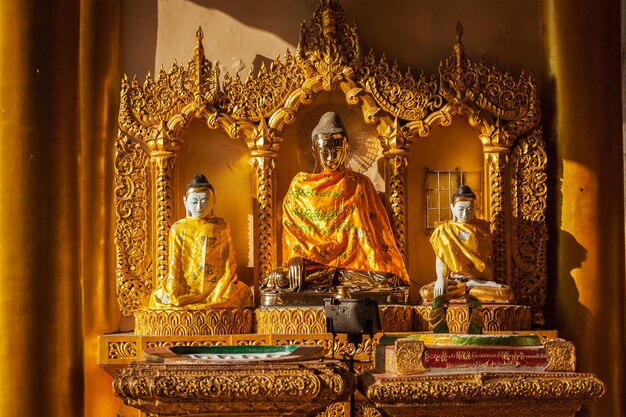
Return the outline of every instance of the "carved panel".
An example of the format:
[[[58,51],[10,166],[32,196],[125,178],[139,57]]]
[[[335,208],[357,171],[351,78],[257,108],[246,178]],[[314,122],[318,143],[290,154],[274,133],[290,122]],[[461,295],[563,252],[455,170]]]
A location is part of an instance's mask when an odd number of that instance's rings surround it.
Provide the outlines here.
[[[547,177],[546,173],[547,159],[545,151],[545,145],[541,137],[541,130],[537,129],[533,134],[523,138],[517,143],[511,155],[512,215],[512,258],[513,262],[512,285],[520,303],[531,306],[533,310],[535,324],[539,325],[543,324],[543,309],[546,297],[546,244],[548,237],[545,221],[545,213],[547,205]]]
[[[535,78],[522,73],[519,78],[466,56],[462,39],[463,29],[459,24],[451,56],[441,61],[437,74],[415,76],[373,53],[364,56],[356,25],[346,24],[341,6],[335,1],[322,0],[309,23],[303,24],[295,55],[287,53],[243,80],[225,73],[223,88],[220,88],[218,67],[204,57],[202,32],[198,31],[192,59],[185,65],[174,64],[169,71],[161,70],[154,78],[149,73],[143,83],[123,77],[119,121],[120,129],[150,151],[155,172],[154,177],[139,181],[146,163],[146,154],[130,148],[130,141],[117,145],[122,151],[116,163],[135,167],[129,171],[120,168],[116,173],[118,224],[116,243],[118,255],[118,286],[120,306],[126,315],[141,307],[141,298],[149,293],[152,283],[147,277],[154,261],[154,276],[161,280],[165,273],[167,254],[166,240],[170,225],[171,173],[178,146],[185,131],[194,120],[203,119],[210,128],[222,129],[234,140],[245,141],[256,166],[255,175],[259,187],[256,225],[254,232],[256,283],[276,266],[277,240],[273,228],[276,207],[272,187],[273,163],[279,152],[285,126],[296,122],[300,108],[311,103],[320,91],[341,91],[350,105],[359,106],[365,122],[376,127],[386,158],[393,229],[400,250],[406,254],[406,183],[404,179],[407,157],[413,137],[428,135],[434,126],[448,126],[456,114],[466,117],[470,125],[480,130],[488,167],[486,187],[495,243],[495,271],[497,281],[511,282],[521,301],[532,305],[539,324],[545,297],[546,270],[545,265],[545,145],[541,139],[539,103]],[[130,204],[135,204],[132,220],[128,215]],[[537,248],[531,255],[527,247]]]
[[[142,298],[150,294],[152,281],[151,234],[151,181],[149,165],[149,156],[139,143],[120,132],[116,145],[114,199],[117,220],[115,237],[116,251],[117,293],[118,302],[123,313],[128,316],[135,310],[141,307]]]
[[[166,336],[173,335],[187,336],[204,335],[221,335],[251,333],[253,328],[253,312],[249,309],[181,310],[163,310],[146,309],[135,312],[135,334],[162,335]]]

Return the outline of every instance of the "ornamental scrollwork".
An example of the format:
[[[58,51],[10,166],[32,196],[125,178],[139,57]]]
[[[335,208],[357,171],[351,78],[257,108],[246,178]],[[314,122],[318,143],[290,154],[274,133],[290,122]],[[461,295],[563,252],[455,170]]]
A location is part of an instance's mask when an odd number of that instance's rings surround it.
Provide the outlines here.
[[[324,89],[330,91],[345,78],[353,78],[363,61],[363,54],[356,25],[349,25],[344,20],[343,8],[334,0],[322,0],[315,13],[310,26],[303,23],[297,48],[296,58],[308,79],[317,76],[322,77]]]
[[[139,147],[134,151],[122,150],[117,162],[136,167],[131,175],[116,170],[115,184],[120,196],[117,206],[118,301],[125,315],[141,307],[140,301],[164,275],[168,230],[171,225],[174,162],[185,132],[194,120],[204,120],[210,129],[223,129],[233,140],[246,142],[253,166],[257,188],[254,229],[255,279],[258,283],[276,266],[278,242],[274,226],[278,204],[274,186],[274,167],[280,153],[285,127],[299,121],[301,107],[309,106],[322,91],[334,91],[344,94],[348,104],[360,108],[364,123],[372,125],[378,132],[385,159],[391,221],[400,250],[407,254],[407,189],[406,172],[411,169],[408,160],[414,138],[428,136],[436,126],[448,127],[456,116],[464,116],[471,126],[479,129],[486,161],[486,196],[495,244],[496,279],[501,282],[510,280],[521,302],[530,304],[539,324],[545,297],[546,278],[545,171],[545,146],[539,129],[541,116],[535,76],[523,73],[518,77],[482,62],[476,62],[466,55],[462,39],[463,29],[459,23],[451,56],[441,61],[436,74],[426,75],[402,69],[383,55],[364,54],[356,25],[346,23],[343,10],[336,0],[321,0],[311,20],[303,24],[295,53],[288,52],[243,79],[226,73],[221,82],[218,67],[204,57],[202,30],[198,30],[192,59],[185,65],[174,63],[169,70],[160,69],[154,77],[149,73],[144,82],[126,76],[122,78],[119,120],[120,129]],[[151,166],[153,176],[144,179],[138,189],[139,166]],[[131,203],[136,205],[132,219],[127,215]],[[149,201],[130,203],[130,197]]]
[[[107,356],[109,360],[122,359],[137,359],[137,349],[136,342],[108,342]]]
[[[378,62],[372,50],[365,58],[365,63],[358,74],[361,84],[365,85],[365,90],[371,94],[382,109],[398,118],[409,121],[423,120],[427,115],[439,109],[443,104],[443,97],[438,94],[438,80],[435,76],[427,77],[422,73],[416,80],[408,69],[405,73],[400,71],[397,64],[390,65],[385,55]]]
[[[115,235],[117,284],[118,302],[123,313],[129,315],[142,305],[142,298],[148,295],[151,289],[152,271],[152,265],[150,241],[151,223],[151,200],[150,196],[151,180],[149,166],[149,155],[137,141],[131,139],[121,131],[116,144],[114,192],[114,199],[117,221]]]
[[[237,119],[241,119],[255,122],[270,116],[284,105],[285,100],[290,93],[301,86],[304,80],[304,75],[295,58],[288,50],[284,55],[283,60],[275,59],[268,67],[263,62],[257,74],[250,73],[243,82],[237,74],[233,77],[227,72],[224,76],[223,88],[224,94],[220,102],[220,110]]]
[[[544,141],[541,137],[541,129],[536,131],[518,141],[511,154],[511,185],[512,237],[512,285],[520,303],[531,306],[534,314],[534,322],[538,325],[543,324],[542,313],[546,297],[546,243],[548,239],[547,227],[545,223],[545,213],[547,206],[547,176],[546,172],[547,160]]]

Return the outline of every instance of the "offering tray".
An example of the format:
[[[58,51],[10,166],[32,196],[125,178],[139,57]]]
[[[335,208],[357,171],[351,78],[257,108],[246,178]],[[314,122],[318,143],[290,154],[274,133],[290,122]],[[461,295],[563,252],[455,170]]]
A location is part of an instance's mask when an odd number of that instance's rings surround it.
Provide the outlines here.
[[[278,363],[308,361],[323,358],[325,354],[324,346],[299,346],[248,345],[244,346],[177,346],[150,348],[144,349],[144,360],[148,362],[187,364],[213,364],[217,365],[228,364]]]

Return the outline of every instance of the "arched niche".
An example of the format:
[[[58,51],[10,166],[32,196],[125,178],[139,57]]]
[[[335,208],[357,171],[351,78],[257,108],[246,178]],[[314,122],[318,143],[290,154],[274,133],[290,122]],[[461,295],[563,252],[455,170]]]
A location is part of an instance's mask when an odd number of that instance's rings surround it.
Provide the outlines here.
[[[238,278],[250,285],[253,285],[254,263],[252,252],[253,242],[252,224],[253,208],[253,169],[250,163],[248,150],[243,142],[234,140],[223,131],[210,129],[203,122],[195,121],[182,137],[183,141],[179,146],[175,171],[175,183],[172,191],[174,198],[173,222],[186,216],[183,201],[183,196],[187,185],[195,173],[203,173],[215,189],[216,199],[214,214],[225,219],[230,223],[231,234],[236,256]]]
[[[385,179],[385,198],[398,247],[408,261],[412,278],[416,284],[430,281],[414,265],[422,262],[408,238],[417,234],[418,201],[412,195],[423,192],[413,186],[420,180],[413,177],[420,146],[437,142],[435,134],[469,137],[468,129],[457,127],[459,118],[474,128],[482,145],[484,178],[484,218],[490,221],[494,248],[495,280],[512,284],[521,304],[532,306],[536,324],[541,324],[546,284],[546,160],[535,76],[522,73],[519,78],[466,56],[462,40],[463,29],[459,23],[452,54],[440,62],[438,72],[430,76],[400,69],[385,57],[363,51],[356,25],[346,23],[341,6],[335,1],[322,0],[309,24],[303,24],[296,52],[287,52],[245,79],[220,73],[216,65],[204,57],[203,34],[198,30],[193,58],[184,66],[175,63],[169,71],[161,70],[154,78],[149,74],[143,83],[123,77],[122,84],[116,166],[116,233],[118,302],[127,315],[142,307],[141,301],[167,272],[167,236],[178,209],[175,192],[183,176],[175,164],[186,134],[198,119],[211,130],[247,146],[252,180],[241,180],[246,188],[252,181],[253,229],[254,286],[278,265],[280,203],[292,175],[308,166],[301,143],[308,134],[307,117],[325,106],[359,115],[363,125],[375,130],[384,156],[373,169]],[[441,151],[431,157],[441,158]]]
[[[428,183],[426,170],[435,171],[453,171],[460,170],[466,172],[477,173],[484,179],[484,160],[483,147],[479,137],[479,131],[475,128],[470,126],[465,118],[456,115],[449,126],[436,128],[426,137],[417,139],[413,142],[408,159],[407,178],[407,187],[409,191],[407,198],[408,224],[408,246],[409,272],[413,282],[419,287],[434,281],[435,277],[435,256],[429,241],[432,230],[427,223],[427,189],[437,187],[432,182],[436,175],[431,174]],[[430,193],[431,199],[436,194],[440,201],[431,201],[431,206],[436,205],[443,208],[449,207],[451,195],[443,190],[441,193]],[[484,202],[481,202],[477,216],[483,218]],[[449,187],[447,183],[440,185],[442,189],[454,187],[456,183]],[[445,176],[442,172],[441,181],[445,180]],[[451,180],[456,180],[454,173]],[[479,190],[483,185],[478,183]]]

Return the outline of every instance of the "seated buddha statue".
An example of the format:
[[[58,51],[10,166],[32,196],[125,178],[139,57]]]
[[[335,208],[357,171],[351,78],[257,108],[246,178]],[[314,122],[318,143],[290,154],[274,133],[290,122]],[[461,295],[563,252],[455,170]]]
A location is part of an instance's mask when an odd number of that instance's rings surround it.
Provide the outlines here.
[[[288,292],[307,291],[321,292],[335,290],[338,286],[343,291],[353,292],[404,287],[409,285],[409,280],[402,257],[397,247],[385,209],[372,183],[366,176],[351,170],[345,166],[348,148],[348,140],[342,122],[334,112],[326,112],[312,132],[312,148],[319,170],[313,173],[300,172],[293,178],[283,203],[282,255],[287,265],[272,272],[262,285],[264,291]]]
[[[435,229],[431,236],[430,240],[436,256],[436,272],[437,278],[435,282],[424,286],[420,289],[420,295],[425,302],[432,302],[434,298],[446,294],[448,299],[460,298],[470,295],[483,302],[511,302],[514,298],[514,294],[511,288],[493,281],[493,273],[491,265],[492,249],[492,242],[490,233],[489,222],[475,218],[475,206],[476,196],[468,185],[460,186],[452,197],[451,206],[452,220],[441,222]]]
[[[186,210],[186,218],[179,220],[172,226],[169,237],[169,266],[167,276],[150,295],[150,308],[175,309],[240,308],[253,306],[252,292],[248,286],[238,280],[236,273],[236,261],[228,222],[222,218],[212,215],[215,202],[215,195],[213,187],[202,174],[196,174],[187,188],[183,199]]]

